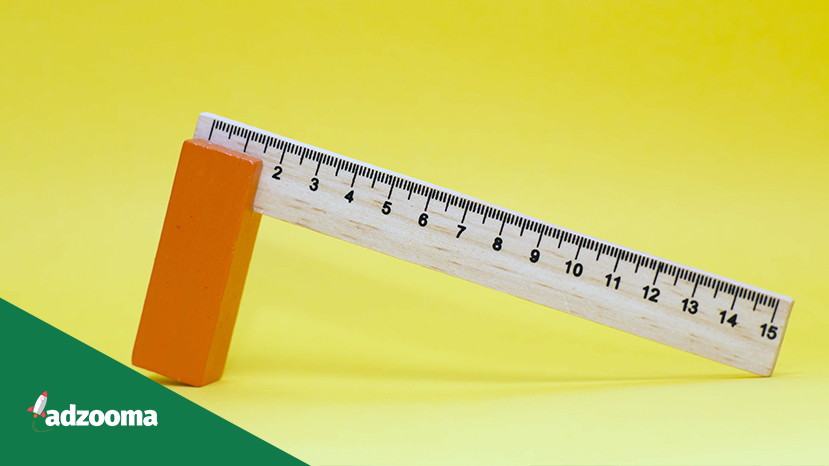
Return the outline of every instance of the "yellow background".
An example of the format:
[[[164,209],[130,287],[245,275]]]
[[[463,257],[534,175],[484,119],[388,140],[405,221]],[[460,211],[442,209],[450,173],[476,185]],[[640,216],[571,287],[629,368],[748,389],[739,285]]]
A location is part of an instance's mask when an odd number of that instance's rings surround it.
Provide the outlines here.
[[[48,4],[0,2],[0,296],[128,365],[181,143],[192,135],[198,112],[209,111],[450,188],[573,229],[794,297],[796,302],[775,376],[764,379],[268,218],[262,223],[224,380],[200,389],[159,382],[296,456],[315,464],[829,463],[829,332],[826,233],[829,226],[829,25],[826,2],[583,2],[497,3],[418,2],[226,3],[62,2]]]

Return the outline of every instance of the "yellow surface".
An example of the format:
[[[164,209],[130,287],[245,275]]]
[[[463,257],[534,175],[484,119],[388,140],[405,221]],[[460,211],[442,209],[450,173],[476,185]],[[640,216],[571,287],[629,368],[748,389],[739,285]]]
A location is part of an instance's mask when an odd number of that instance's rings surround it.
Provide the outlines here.
[[[268,218],[263,220],[224,380],[204,388],[169,387],[306,461],[319,464],[829,463],[829,291],[827,284],[829,213],[829,17],[825,2],[669,2],[414,3],[160,3],[0,3],[0,187],[0,296],[128,365],[182,140],[191,136],[199,112],[209,111],[469,194],[554,223],[788,295],[797,299],[775,377],[764,379]]]

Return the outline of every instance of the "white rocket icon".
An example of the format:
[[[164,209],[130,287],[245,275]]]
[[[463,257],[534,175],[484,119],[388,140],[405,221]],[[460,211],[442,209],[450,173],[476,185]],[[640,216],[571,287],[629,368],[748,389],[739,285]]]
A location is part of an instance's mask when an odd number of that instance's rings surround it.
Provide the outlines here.
[[[44,391],[37,400],[36,404],[28,409],[29,412],[33,412],[35,419],[39,414],[41,417],[45,417],[44,411],[47,401],[47,393],[48,392]]]

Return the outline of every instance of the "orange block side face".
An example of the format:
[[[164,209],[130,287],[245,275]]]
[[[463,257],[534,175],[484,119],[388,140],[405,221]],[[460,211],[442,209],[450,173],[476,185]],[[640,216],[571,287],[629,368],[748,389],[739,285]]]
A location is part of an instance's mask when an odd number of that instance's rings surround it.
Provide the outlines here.
[[[183,145],[133,352],[133,364],[190,385],[201,386],[219,379],[222,374],[261,217],[252,208],[262,164],[261,160],[201,140],[187,140]]]

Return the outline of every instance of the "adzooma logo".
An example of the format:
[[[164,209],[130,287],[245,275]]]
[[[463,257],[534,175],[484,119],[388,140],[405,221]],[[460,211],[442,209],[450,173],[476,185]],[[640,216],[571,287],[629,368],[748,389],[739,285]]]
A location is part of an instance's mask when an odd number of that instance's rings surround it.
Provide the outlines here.
[[[70,404],[69,409],[61,412],[54,410],[46,411],[46,415],[42,414],[46,404],[47,395],[44,391],[34,406],[29,408],[28,412],[33,412],[35,418],[39,415],[46,418],[45,422],[47,426],[101,426],[105,423],[108,426],[158,426],[158,417],[156,411],[152,410],[109,410],[105,412],[98,410],[76,410],[76,405]]]
[[[109,426],[158,426],[157,413],[153,410],[146,410],[142,412],[141,410],[109,410],[105,413],[100,410],[76,410],[76,405],[70,404],[69,410],[64,410],[60,413],[55,410],[49,410],[45,421],[47,426],[100,426],[105,423]]]

